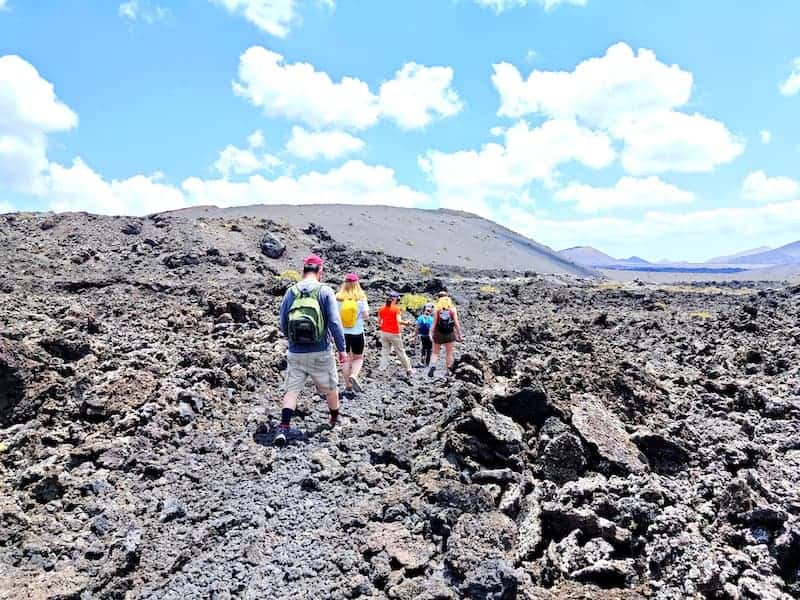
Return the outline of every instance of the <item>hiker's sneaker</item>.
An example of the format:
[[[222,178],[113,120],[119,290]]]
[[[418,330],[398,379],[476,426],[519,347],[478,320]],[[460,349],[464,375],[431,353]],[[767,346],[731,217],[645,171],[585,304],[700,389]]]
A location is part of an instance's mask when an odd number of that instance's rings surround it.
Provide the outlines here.
[[[349,400],[353,400],[355,397],[355,392],[352,390],[345,390],[341,392],[340,396],[345,399]]]
[[[335,414],[330,414],[329,417],[329,425],[330,429],[334,429],[336,426],[341,424],[341,417],[339,414],[333,415]]]
[[[273,438],[273,445],[277,447],[284,447],[287,443],[287,436],[285,431],[279,428]]]
[[[350,377],[350,383],[352,387],[356,392],[360,393],[364,392],[360,382],[357,377]]]
[[[435,372],[435,367],[433,366],[431,366],[428,371],[428,377],[431,378],[434,376]]]
[[[273,445],[280,447],[285,446],[289,441],[302,439],[303,435],[301,431],[295,428],[278,426],[273,441]]]

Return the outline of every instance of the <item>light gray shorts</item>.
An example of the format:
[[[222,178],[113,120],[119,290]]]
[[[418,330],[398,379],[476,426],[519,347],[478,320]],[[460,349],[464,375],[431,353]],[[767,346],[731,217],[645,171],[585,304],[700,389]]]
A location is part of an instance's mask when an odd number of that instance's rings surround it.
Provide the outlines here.
[[[334,356],[330,350],[307,353],[288,353],[287,362],[287,368],[284,388],[286,392],[301,392],[308,378],[312,379],[318,390],[323,393],[337,389],[338,383],[338,374]]]

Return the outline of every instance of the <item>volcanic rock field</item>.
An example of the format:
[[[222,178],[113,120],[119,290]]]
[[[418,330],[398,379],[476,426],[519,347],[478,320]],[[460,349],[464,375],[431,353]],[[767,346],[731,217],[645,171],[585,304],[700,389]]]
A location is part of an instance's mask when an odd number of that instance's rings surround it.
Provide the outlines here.
[[[20,213],[0,216],[0,599],[394,599],[786,599],[800,595],[800,286],[739,282],[682,285],[626,284],[568,275],[442,267],[338,242],[319,218],[304,225],[239,211],[235,214],[166,214],[135,218]],[[325,404],[309,387],[301,398],[296,423],[308,437],[277,451],[270,443],[270,427],[279,414],[286,344],[275,323],[279,302],[301,257],[314,249],[326,259],[326,279],[337,284],[352,269],[365,280],[373,311],[389,289],[431,296],[444,286],[457,302],[465,331],[454,377],[378,373],[378,340],[370,323],[363,394],[342,404],[342,426],[329,430]],[[405,343],[415,363],[417,346],[410,330]]]

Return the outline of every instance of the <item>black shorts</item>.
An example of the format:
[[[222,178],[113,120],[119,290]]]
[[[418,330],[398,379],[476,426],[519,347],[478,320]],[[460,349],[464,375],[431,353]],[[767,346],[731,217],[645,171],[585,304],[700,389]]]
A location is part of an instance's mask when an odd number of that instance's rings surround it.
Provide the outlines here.
[[[346,351],[355,355],[363,355],[365,344],[365,337],[363,333],[359,334],[345,334]]]

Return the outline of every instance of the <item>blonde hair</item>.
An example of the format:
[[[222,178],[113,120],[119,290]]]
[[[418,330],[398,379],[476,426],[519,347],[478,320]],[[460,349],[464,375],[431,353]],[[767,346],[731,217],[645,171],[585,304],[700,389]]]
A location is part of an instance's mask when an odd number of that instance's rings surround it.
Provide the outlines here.
[[[354,282],[344,281],[336,295],[336,300],[341,301],[351,300],[354,301],[365,300],[367,297],[359,282]]]
[[[438,299],[435,309],[437,311],[446,310],[450,310],[452,311],[456,309],[452,300],[449,296],[443,296]]]

